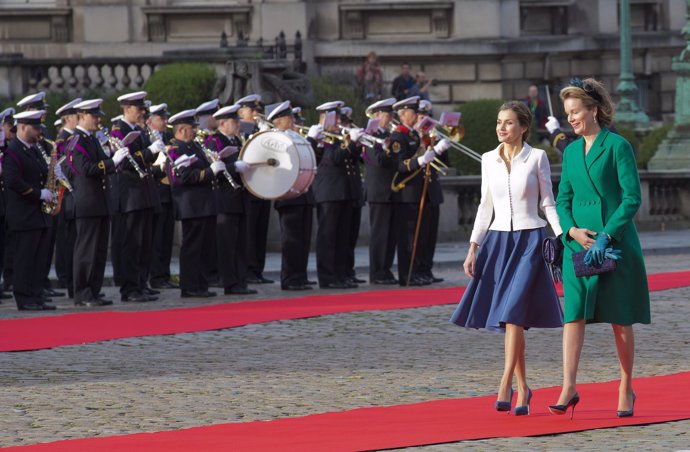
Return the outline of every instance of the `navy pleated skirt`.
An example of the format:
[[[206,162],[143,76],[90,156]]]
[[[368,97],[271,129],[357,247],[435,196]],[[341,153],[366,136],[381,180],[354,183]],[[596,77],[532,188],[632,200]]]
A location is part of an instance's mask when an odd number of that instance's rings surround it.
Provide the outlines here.
[[[549,272],[541,253],[541,244],[546,235],[544,228],[516,231],[489,231],[483,244],[479,249],[476,259],[475,274],[451,318],[451,322],[466,328],[482,328],[494,331],[505,331],[505,324],[509,323],[529,328],[555,328],[563,326],[563,312]]]

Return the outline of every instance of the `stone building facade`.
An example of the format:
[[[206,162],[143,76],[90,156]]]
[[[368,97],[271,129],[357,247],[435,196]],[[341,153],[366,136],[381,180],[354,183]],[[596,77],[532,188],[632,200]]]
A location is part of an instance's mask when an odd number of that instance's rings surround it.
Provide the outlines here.
[[[441,111],[464,101],[482,98],[522,98],[529,83],[557,85],[575,75],[595,75],[615,88],[619,69],[618,40],[618,0],[397,0],[241,0],[233,1],[167,0],[0,0],[0,97],[17,96],[27,83],[17,66],[51,60],[130,58],[137,62],[158,58],[166,51],[218,46],[222,32],[231,46],[244,39],[250,46],[259,42],[271,45],[279,32],[284,31],[289,45],[298,30],[303,38],[303,56],[310,72],[325,74],[353,74],[369,50],[378,52],[387,84],[396,76],[401,62],[410,61],[414,71],[423,70],[437,82],[431,89],[431,97]],[[673,112],[675,78],[671,71],[671,60],[684,45],[679,32],[685,23],[687,0],[632,0],[634,69],[639,84],[641,105],[656,120]],[[146,71],[136,77],[147,77]]]

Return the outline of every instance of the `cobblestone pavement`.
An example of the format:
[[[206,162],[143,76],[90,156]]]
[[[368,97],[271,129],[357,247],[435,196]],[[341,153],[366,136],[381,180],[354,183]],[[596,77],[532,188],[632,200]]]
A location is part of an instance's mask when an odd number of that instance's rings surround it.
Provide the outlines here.
[[[428,400],[494,394],[502,368],[502,335],[459,328],[447,322],[454,307],[450,305],[404,310],[350,313],[298,320],[273,322],[217,331],[127,339],[29,352],[0,354],[0,445],[7,446],[74,438],[166,430],[221,423],[296,416],[361,407],[403,404]],[[649,426],[599,430],[563,435],[526,438],[505,438],[412,448],[427,451],[466,450],[655,450],[666,451],[690,449],[690,420]],[[690,287],[652,293],[653,325],[636,326],[637,345],[636,376],[651,376],[690,370]],[[527,334],[528,371],[531,385],[537,388],[560,384],[560,330],[530,330]],[[611,330],[607,325],[589,325],[579,378],[582,383],[617,379],[618,370]],[[649,273],[690,268],[690,253],[648,256],[647,263]],[[115,303],[115,310],[139,310],[204,304],[204,300],[179,300],[177,291],[168,291],[159,302],[140,305]],[[465,285],[468,279],[447,265],[437,273],[446,279],[442,286]],[[285,297],[276,284],[258,286],[260,293],[252,299]],[[17,312],[9,299],[0,306],[0,319],[28,315]],[[67,299],[57,300],[61,309],[77,312]],[[116,288],[105,288],[108,296],[118,301]]]

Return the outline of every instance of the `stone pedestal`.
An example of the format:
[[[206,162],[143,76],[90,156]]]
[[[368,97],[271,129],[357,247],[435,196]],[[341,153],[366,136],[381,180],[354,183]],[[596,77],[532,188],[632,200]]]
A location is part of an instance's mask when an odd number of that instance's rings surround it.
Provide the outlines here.
[[[657,152],[648,164],[649,170],[685,170],[690,169],[690,0],[688,0],[688,20],[682,32],[687,42],[687,46],[678,57],[673,59],[672,69],[676,76],[675,121],[674,129],[670,131],[667,139],[662,142]]]

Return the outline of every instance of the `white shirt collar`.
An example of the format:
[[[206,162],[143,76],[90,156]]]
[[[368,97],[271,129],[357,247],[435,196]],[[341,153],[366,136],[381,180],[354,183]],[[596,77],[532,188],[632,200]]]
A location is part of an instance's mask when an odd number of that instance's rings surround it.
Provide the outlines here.
[[[92,135],[91,134],[91,132],[87,130],[80,126],[77,126],[77,130],[78,129],[88,136]]]

